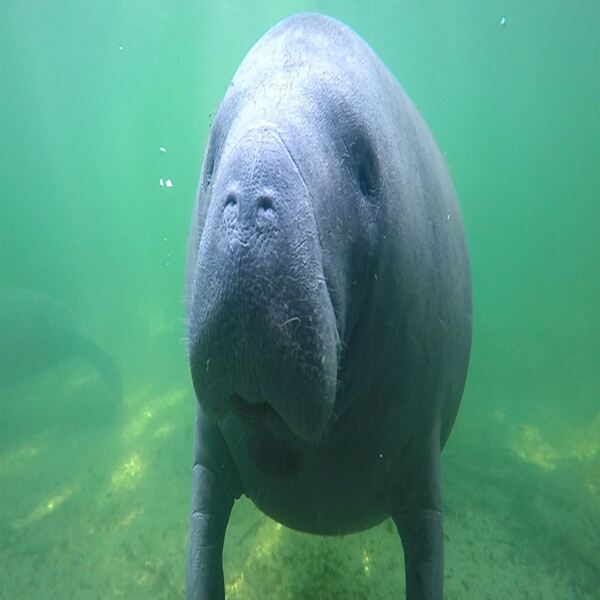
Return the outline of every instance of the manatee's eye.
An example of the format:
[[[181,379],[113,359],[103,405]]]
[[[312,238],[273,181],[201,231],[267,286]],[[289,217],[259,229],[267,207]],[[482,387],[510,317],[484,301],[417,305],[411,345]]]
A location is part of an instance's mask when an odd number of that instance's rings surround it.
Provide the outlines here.
[[[202,178],[202,188],[204,189],[208,188],[212,180],[213,173],[214,169],[214,152],[211,146],[208,151],[204,161],[204,166]]]
[[[359,185],[361,192],[364,196],[370,196],[372,188],[370,184],[370,179],[367,165],[361,164],[358,171],[358,177]]]
[[[364,197],[374,201],[377,198],[380,185],[379,162],[374,148],[367,137],[359,136],[353,148],[354,152],[353,160],[359,188]]]
[[[208,143],[202,169],[201,184],[203,190],[206,190],[210,185],[212,181],[214,173],[217,168],[223,139],[221,121],[218,114],[215,121],[212,125],[209,135]]]

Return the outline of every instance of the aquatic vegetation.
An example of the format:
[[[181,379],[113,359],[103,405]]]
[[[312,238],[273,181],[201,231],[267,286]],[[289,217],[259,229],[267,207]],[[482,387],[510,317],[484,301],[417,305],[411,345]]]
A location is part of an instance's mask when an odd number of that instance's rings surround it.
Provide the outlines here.
[[[132,488],[138,485],[140,479],[147,467],[146,462],[142,460],[137,452],[135,452],[124,461],[112,474],[111,479],[112,489],[115,491],[119,491],[124,488]]]

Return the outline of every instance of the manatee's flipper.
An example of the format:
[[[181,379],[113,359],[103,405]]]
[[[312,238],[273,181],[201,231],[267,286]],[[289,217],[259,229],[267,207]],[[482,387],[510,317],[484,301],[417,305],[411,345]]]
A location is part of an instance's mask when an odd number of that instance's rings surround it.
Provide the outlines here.
[[[402,542],[405,560],[406,600],[443,600],[444,539],[443,534],[442,491],[440,460],[439,433],[437,427],[427,455],[413,461],[411,473],[403,485],[404,490],[400,495],[397,504],[391,512]]]
[[[73,357],[79,358],[87,362],[98,371],[107,386],[111,392],[116,402],[120,403],[122,399],[122,383],[120,371],[114,359],[104,350],[91,340],[83,336],[74,334],[69,340],[69,350]]]
[[[192,473],[192,494],[189,533],[189,550],[187,570],[187,583],[186,600],[225,600],[222,557],[225,534],[234,500],[241,495],[241,485],[229,451],[216,424],[205,417],[201,410],[197,407],[194,441],[194,461]]]
[[[402,541],[405,559],[406,595],[406,600],[443,600],[443,535],[442,512],[436,509],[423,509],[396,513],[393,517]]]

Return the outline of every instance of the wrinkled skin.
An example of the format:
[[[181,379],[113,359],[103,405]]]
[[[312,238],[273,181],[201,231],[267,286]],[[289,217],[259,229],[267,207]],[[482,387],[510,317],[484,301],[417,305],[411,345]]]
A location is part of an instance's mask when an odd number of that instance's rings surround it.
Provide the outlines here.
[[[282,22],[260,40],[242,62],[219,109],[208,142],[189,240],[187,275],[187,301],[190,368],[198,402],[195,438],[187,600],[223,599],[222,547],[232,502],[244,492],[266,514],[294,529],[321,534],[342,534],[369,528],[391,515],[397,526],[405,553],[408,600],[442,600],[443,548],[440,454],[455,419],[466,378],[471,338],[471,296],[469,266],[462,222],[446,167],[424,122],[388,70],[363,40],[339,22],[317,15],[297,15]]]

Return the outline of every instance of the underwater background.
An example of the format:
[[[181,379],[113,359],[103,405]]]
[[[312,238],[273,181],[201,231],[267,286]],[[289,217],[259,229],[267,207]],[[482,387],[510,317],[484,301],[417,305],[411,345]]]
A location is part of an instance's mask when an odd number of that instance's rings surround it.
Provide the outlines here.
[[[463,213],[471,252],[474,300],[474,340],[469,378],[458,419],[444,453],[446,563],[444,596],[449,599],[600,599],[600,5],[597,0],[465,1],[226,1],[106,0],[102,2],[1,0],[0,15],[0,600],[182,598],[184,593],[194,402],[184,343],[183,281],[188,225],[210,120],[245,52],[265,31],[292,12],[319,11],[343,20],[368,41],[397,78],[429,124],[446,159]],[[404,597],[402,546],[391,521],[363,533],[337,538],[314,537],[280,527],[243,498],[236,503],[225,542],[224,562],[227,599],[354,600]]]

